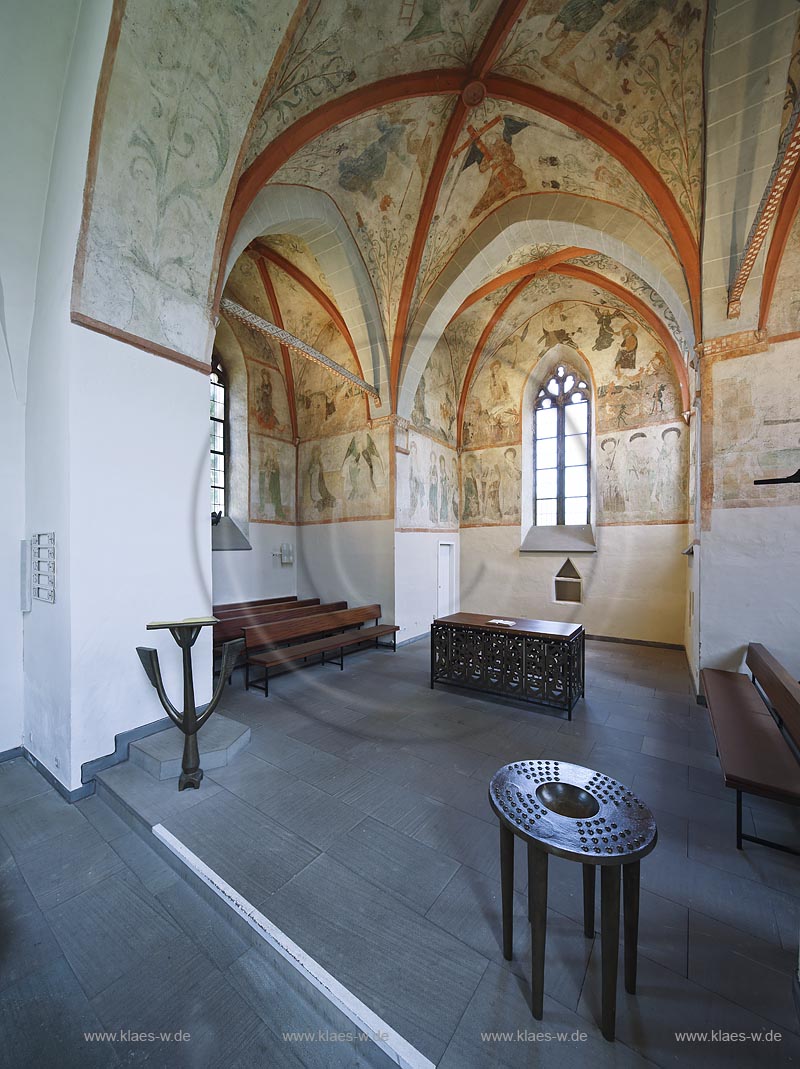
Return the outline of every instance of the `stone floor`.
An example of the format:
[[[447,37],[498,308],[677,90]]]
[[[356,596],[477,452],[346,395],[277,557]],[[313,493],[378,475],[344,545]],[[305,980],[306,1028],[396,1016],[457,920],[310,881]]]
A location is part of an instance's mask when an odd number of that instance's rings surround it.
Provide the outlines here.
[[[6,897],[0,911],[0,1025],[4,1037],[19,1034],[25,1058],[3,1045],[0,1066],[43,1061],[24,1044],[51,1042],[35,1032],[38,1022],[59,1039],[60,1064],[115,1064],[108,1050],[81,1042],[84,1030],[186,1028],[194,1039],[176,1055],[176,1045],[115,1047],[121,1061],[149,1058],[152,1065],[381,1065],[386,1059],[375,1047],[283,1042],[279,1036],[289,1028],[311,1032],[328,1009],[272,956],[247,944],[148,847],[149,825],[162,823],[417,1048],[443,1069],[531,1065],[800,1065],[800,1038],[789,986],[800,933],[800,860],[754,845],[735,851],[733,794],[723,787],[705,712],[693,700],[682,653],[601,642],[587,643],[587,700],[578,704],[572,721],[448,688],[428,689],[429,648],[422,641],[392,652],[368,652],[348,657],[345,670],[317,667],[277,678],[269,697],[229,687],[221,711],[252,727],[251,744],[228,767],[209,771],[200,791],[177,794],[175,781],[158,781],[129,763],[103,773],[99,797],[69,808],[21,761],[0,766],[0,863]],[[518,853],[515,960],[506,964],[500,950],[498,834],[485,794],[489,776],[507,761],[541,756],[587,764],[631,785],[653,809],[659,825],[659,846],[642,864],[639,992],[629,997],[620,984],[616,1044],[599,1037],[599,942],[582,934],[580,872],[574,864],[551,859],[544,1021],[531,1019],[523,855]],[[744,825],[769,837],[799,842],[800,821],[793,810],[752,798]],[[753,1034],[746,1041],[679,1041],[675,1033],[711,1030]]]

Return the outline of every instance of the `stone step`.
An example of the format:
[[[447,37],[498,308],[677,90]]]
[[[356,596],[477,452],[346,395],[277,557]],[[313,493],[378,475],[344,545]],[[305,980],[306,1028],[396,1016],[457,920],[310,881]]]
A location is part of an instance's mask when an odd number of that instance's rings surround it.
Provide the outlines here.
[[[250,727],[228,717],[220,715],[213,715],[198,733],[201,769],[208,771],[225,766],[249,744],[251,734]],[[184,736],[176,726],[171,725],[165,730],[132,743],[129,752],[129,760],[146,771],[157,780],[175,779],[180,775]]]

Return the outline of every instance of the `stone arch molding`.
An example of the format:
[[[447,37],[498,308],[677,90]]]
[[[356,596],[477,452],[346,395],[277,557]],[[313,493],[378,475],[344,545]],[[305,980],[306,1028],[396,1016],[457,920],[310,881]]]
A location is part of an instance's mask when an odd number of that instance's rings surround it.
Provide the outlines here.
[[[420,379],[435,347],[456,311],[469,294],[504,263],[510,253],[525,245],[549,243],[586,248],[609,256],[639,276],[660,295],[676,319],[689,347],[694,344],[688,289],[679,265],[669,257],[661,269],[646,256],[647,244],[652,245],[652,230],[648,242],[645,235],[633,242],[639,235],[635,226],[625,240],[609,232],[578,223],[544,218],[504,219],[502,211],[490,216],[467,240],[426,295],[420,307],[409,335],[398,400],[398,415],[409,418]],[[626,226],[625,211],[615,209],[618,225],[614,228],[623,234],[629,231],[634,219]]]
[[[304,240],[316,258],[331,288],[334,300],[352,336],[362,368],[380,392],[384,412],[389,406],[389,357],[384,328],[376,297],[368,272],[354,238],[335,203],[328,194],[303,186],[267,185],[253,200],[241,221],[231,244],[223,275],[226,280],[237,259],[254,238],[271,234],[291,234]]]

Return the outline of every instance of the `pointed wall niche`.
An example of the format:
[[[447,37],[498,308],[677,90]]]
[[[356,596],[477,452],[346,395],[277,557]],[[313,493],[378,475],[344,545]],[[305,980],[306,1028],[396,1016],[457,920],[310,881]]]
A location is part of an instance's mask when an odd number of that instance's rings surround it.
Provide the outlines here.
[[[557,603],[582,604],[582,577],[571,560],[568,557],[554,578],[554,601]]]

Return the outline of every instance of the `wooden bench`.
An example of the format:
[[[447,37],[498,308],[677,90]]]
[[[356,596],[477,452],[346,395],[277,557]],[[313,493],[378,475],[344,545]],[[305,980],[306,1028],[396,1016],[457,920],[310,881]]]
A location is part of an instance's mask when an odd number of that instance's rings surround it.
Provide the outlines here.
[[[743,674],[712,669],[702,669],[701,680],[715,736],[718,754],[726,786],[736,790],[736,846],[741,850],[743,840],[756,843],[800,855],[800,851],[788,845],[742,833],[742,794],[748,793],[795,805],[800,804],[800,686],[762,644],[749,644],[745,663],[752,674],[752,681]]]
[[[295,602],[299,599],[295,596],[286,596],[245,602],[214,605],[211,613],[218,618],[223,618],[228,615],[236,615],[244,613],[252,609],[256,609],[272,605],[278,605],[290,602]]]
[[[339,658],[327,658],[344,670],[344,650],[354,648],[368,642],[375,646],[396,649],[396,634],[400,627],[380,623],[381,609],[379,603],[299,619],[282,621],[243,629],[246,646],[246,689],[263,689],[267,697],[269,672],[270,668],[285,667],[319,656],[323,665],[327,654],[338,652]],[[263,684],[250,681],[250,666],[264,670]],[[392,646],[379,642],[380,637],[392,635]],[[364,628],[364,624],[371,620],[375,621],[374,626]]]
[[[234,638],[241,637],[244,628],[300,617],[346,608],[348,602],[342,601],[321,605],[319,598],[306,601],[289,603],[285,606],[273,606],[261,611],[256,611],[220,620],[214,627],[213,640],[215,648]]]

